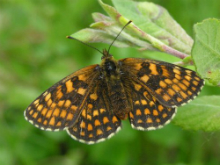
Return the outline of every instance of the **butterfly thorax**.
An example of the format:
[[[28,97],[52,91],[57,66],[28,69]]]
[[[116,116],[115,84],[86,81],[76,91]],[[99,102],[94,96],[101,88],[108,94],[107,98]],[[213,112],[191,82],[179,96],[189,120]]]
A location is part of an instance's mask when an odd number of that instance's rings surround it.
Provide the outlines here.
[[[109,56],[105,56],[102,58],[101,69],[103,80],[103,82],[107,88],[107,90],[106,92],[108,96],[108,98],[110,102],[110,107],[109,105],[110,110],[113,113],[121,119],[126,119],[131,109],[131,106],[128,101],[129,100],[127,97],[123,84],[121,80],[121,75],[123,74],[120,69],[120,67],[117,60],[115,60],[110,54]]]

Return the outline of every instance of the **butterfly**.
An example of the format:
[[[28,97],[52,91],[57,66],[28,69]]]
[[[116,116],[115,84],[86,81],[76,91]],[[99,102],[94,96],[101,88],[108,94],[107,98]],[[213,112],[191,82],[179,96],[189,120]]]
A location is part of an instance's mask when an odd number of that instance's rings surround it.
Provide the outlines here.
[[[128,58],[117,60],[104,48],[101,64],[92,65],[79,70],[66,77],[54,85],[44,92],[28,106],[24,113],[26,119],[35,126],[43,130],[55,131],[66,130],[69,135],[74,139],[84,143],[91,144],[102,141],[111,137],[121,129],[121,121],[128,119],[133,129],[141,130],[153,130],[158,129],[169,123],[176,113],[176,108],[188,102],[196,97],[199,93],[204,85],[204,81],[193,71],[170,63],[159,61],[140,58]]]

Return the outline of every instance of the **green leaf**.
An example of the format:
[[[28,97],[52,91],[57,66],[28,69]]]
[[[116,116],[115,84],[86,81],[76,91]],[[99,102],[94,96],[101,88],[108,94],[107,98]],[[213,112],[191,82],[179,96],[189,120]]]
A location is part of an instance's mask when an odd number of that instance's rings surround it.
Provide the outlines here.
[[[111,18],[100,13],[92,13],[92,16],[95,22],[107,21],[111,21]]]
[[[166,10],[159,6],[151,3],[134,2],[130,0],[113,1],[117,8],[117,10],[113,7],[102,2],[102,0],[98,0],[99,3],[109,16],[104,15],[99,13],[93,13],[93,19],[96,21],[90,27],[93,29],[77,32],[79,34],[72,34],[71,37],[74,37],[84,42],[101,42],[110,44],[113,40],[119,33],[124,25],[126,25],[130,20],[134,21],[126,27],[117,39],[113,46],[121,47],[130,46],[135,46],[144,50],[154,50],[165,52],[173,55],[179,58],[183,59],[188,56],[189,56],[192,44],[192,40],[185,32],[168,13]]]
[[[196,99],[190,103],[182,107],[178,108],[178,111],[176,116],[173,121],[173,123],[182,127],[185,129],[198,130],[211,131],[215,131],[220,130],[220,96],[204,96]]]
[[[173,55],[183,59],[184,58],[188,56],[187,54],[183,54],[185,53],[187,49],[185,47],[181,49],[177,48],[174,43],[178,43],[178,41],[172,41],[172,39],[166,36],[160,34],[163,34],[161,33],[160,33],[161,29],[157,30],[154,34],[158,33],[159,32],[159,35],[157,36],[152,35],[151,31],[155,31],[155,26],[151,26],[147,24],[144,24],[146,20],[144,18],[147,15],[144,15],[143,14],[139,17],[143,16],[143,17],[139,22],[137,21],[138,24],[147,27],[147,30],[145,31],[136,25],[135,22],[130,24],[124,31],[128,30],[128,33],[138,38],[134,42],[131,38],[127,37],[127,38],[130,42],[131,40],[133,44],[146,49],[153,50],[148,43],[152,44],[152,46],[160,51],[162,51]],[[120,11],[129,11],[126,13],[122,14],[114,8],[104,3],[100,0],[99,1],[99,3],[112,19],[116,23],[120,25],[124,25],[130,20],[134,21],[132,19],[127,17],[127,16],[132,15],[134,15],[134,19],[140,15],[135,14],[136,10],[140,10],[135,6],[138,6],[138,4],[141,9],[142,3],[134,3],[134,2],[130,0],[112,1],[114,2],[116,6],[120,6],[118,10],[123,9]],[[188,35],[180,28],[179,34],[181,34],[181,36]],[[144,44],[139,44],[140,39],[146,41],[146,42],[145,46],[141,47]],[[187,37],[190,39],[185,43],[192,43],[191,37]],[[175,27],[174,24],[172,28],[180,27],[176,22]],[[171,18],[170,22],[166,22],[166,24],[170,24],[171,20],[173,20],[171,16],[170,18]],[[189,51],[188,52],[190,52],[191,48],[191,44],[189,47]],[[163,26],[165,25],[164,22],[160,25]],[[183,47],[184,43],[179,44]],[[147,9],[144,8],[144,9],[142,8],[143,11]],[[170,30],[172,30],[171,27]],[[153,25],[155,24],[150,24]]]
[[[143,31],[148,34],[158,39],[167,45],[180,51],[185,53],[190,54],[193,41],[182,28],[170,15],[163,7],[150,2],[137,2],[129,0],[112,0],[115,7],[119,13],[130,20],[132,20],[135,24],[137,26]]]
[[[209,82],[210,83],[214,85],[220,85],[220,21],[216,19],[207,19],[200,23],[198,23],[194,26],[195,38],[195,42],[193,46],[192,52],[192,56],[195,64],[197,68],[197,72],[201,75],[202,78],[206,78]]]

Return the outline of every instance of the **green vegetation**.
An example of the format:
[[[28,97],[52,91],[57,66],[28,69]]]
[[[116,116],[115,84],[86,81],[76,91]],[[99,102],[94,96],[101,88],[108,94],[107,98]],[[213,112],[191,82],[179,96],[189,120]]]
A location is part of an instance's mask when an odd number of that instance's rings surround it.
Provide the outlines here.
[[[98,12],[105,14],[97,1],[63,1],[53,0],[46,1],[40,0],[36,1],[20,0],[0,0],[0,131],[0,164],[11,165],[42,165],[47,164],[56,165],[101,164],[108,165],[112,164],[116,165],[131,164],[140,165],[144,164],[149,165],[155,164],[159,165],[163,164],[168,165],[212,165],[219,164],[220,160],[220,132],[203,132],[199,124],[196,131],[189,130],[197,120],[189,120],[191,116],[187,117],[186,113],[197,116],[192,112],[194,104],[185,105],[187,108],[182,107],[178,109],[177,118],[170,124],[159,130],[143,132],[132,129],[128,121],[123,122],[123,129],[111,139],[104,142],[93,145],[88,145],[77,142],[70,138],[65,131],[57,132],[52,132],[42,131],[36,128],[25,120],[23,116],[23,112],[30,103],[45,90],[58,81],[69,74],[85,66],[101,62],[101,55],[96,51],[76,41],[66,39],[65,37],[75,32],[88,27],[93,22],[91,13]],[[220,2],[216,0],[202,1],[197,0],[193,1],[177,0],[154,0],[150,1],[156,3],[167,9],[170,14],[186,31],[189,35],[193,38],[193,25],[207,18],[220,18],[219,8]],[[205,108],[209,109],[214,106],[213,113],[216,113],[216,118],[209,117],[210,121],[214,121],[218,124],[219,110],[219,103],[217,103],[220,91],[219,87],[211,86],[206,85],[202,91],[200,96],[194,103],[210,100],[210,105],[204,105],[201,109],[204,120],[208,114]],[[141,52],[134,48],[120,48],[112,47],[111,52],[117,59],[128,57],[147,57],[156,58],[159,56],[163,61],[174,62],[179,61],[179,59],[163,53],[142,51]],[[207,130],[220,130],[216,125],[209,125],[206,121]],[[99,49],[108,48],[108,44],[92,44]],[[194,29],[199,33],[199,27],[204,25],[198,24]],[[215,78],[219,73],[214,72],[212,76]],[[104,0],[105,3],[112,5],[110,1]],[[187,128],[185,120],[190,121]],[[195,54],[200,52],[194,47]],[[215,79],[214,84],[220,80]],[[213,97],[205,99],[208,95]],[[213,68],[217,68],[216,64]]]

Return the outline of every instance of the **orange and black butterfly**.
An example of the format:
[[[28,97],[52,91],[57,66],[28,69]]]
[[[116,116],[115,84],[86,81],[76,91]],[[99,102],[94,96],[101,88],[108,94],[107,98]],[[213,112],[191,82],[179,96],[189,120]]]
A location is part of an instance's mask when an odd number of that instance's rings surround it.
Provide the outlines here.
[[[92,65],[77,71],[66,77],[51,87],[43,93],[34,101],[29,105],[24,114],[26,119],[31,123],[40,129],[53,131],[66,130],[71,137],[83,143],[91,144],[99,142],[111,137],[121,129],[121,120],[129,119],[132,128],[140,130],[154,130],[162,127],[171,121],[176,112],[176,108],[188,102],[197,96],[204,84],[204,80],[199,77],[194,71],[172,64],[160,61],[137,58],[127,58],[116,61],[108,51],[104,49],[101,64]]]

